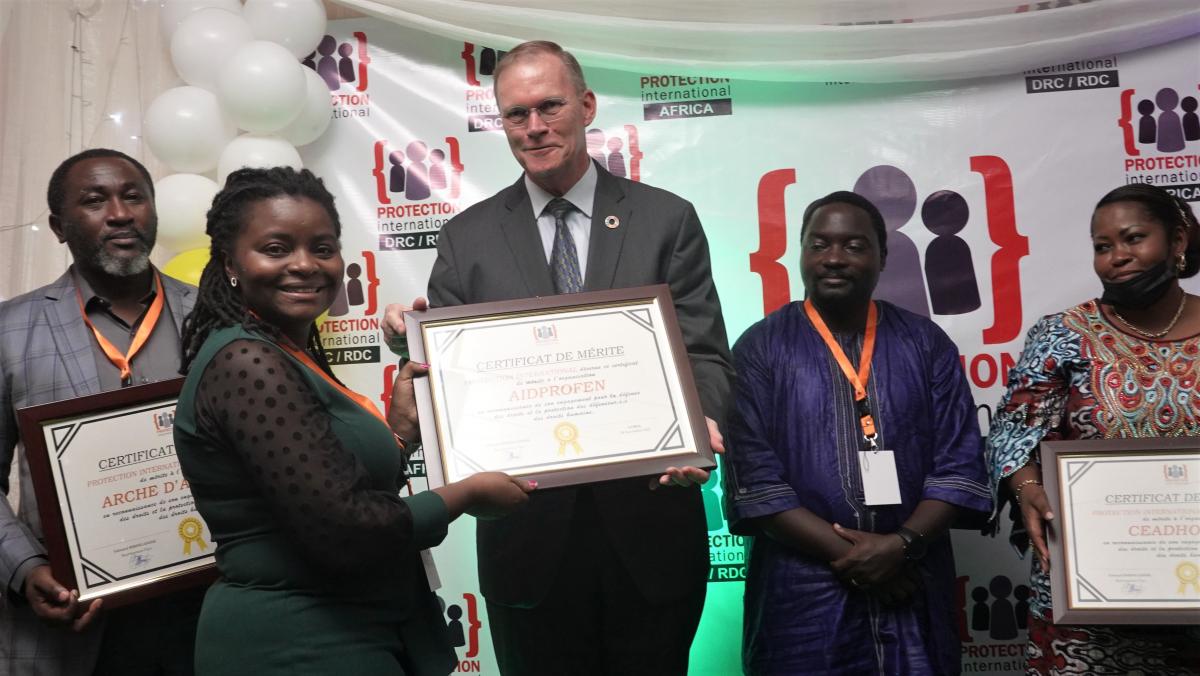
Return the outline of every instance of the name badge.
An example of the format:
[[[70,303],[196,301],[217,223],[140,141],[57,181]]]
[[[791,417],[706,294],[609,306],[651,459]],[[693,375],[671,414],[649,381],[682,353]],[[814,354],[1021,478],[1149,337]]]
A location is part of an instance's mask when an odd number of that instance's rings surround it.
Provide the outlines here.
[[[894,453],[889,450],[865,450],[858,453],[860,471],[864,493],[865,504],[869,506],[891,505],[900,504],[901,499]]]

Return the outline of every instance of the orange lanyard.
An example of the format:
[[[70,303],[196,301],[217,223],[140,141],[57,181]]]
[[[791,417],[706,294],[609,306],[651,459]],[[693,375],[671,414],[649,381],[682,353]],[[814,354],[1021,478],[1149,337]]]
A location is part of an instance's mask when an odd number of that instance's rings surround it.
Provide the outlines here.
[[[286,344],[277,343],[281,348],[323,379],[331,386],[379,420],[391,430],[386,418],[370,398],[349,389],[332,377],[313,360],[308,353]],[[402,451],[406,451],[405,444],[393,433],[397,445]],[[409,489],[411,495],[411,483]]]
[[[385,424],[387,424],[386,418],[368,397],[352,391],[333,378],[317,364],[307,352],[299,350],[289,345],[278,343],[281,348],[323,379],[331,386]]]
[[[837,342],[810,300],[806,300],[804,305],[806,313],[839,365],[842,371],[853,386],[855,399],[860,417],[860,423],[864,438],[873,449],[876,445],[876,428],[867,397],[866,386],[868,382],[876,336],[877,322],[877,309],[874,301],[869,304],[864,344],[857,373],[841,347]]]
[[[119,368],[123,385],[130,384],[132,379],[131,361],[148,340],[160,317],[165,304],[165,296],[159,274],[155,270],[156,295],[135,334],[127,354],[122,354],[120,350],[101,334],[91,321],[87,314],[81,292],[77,286],[77,295],[83,320],[91,330],[103,352],[113,365]]]
[[[322,378],[331,386],[365,410],[391,429],[387,422],[386,418],[370,398],[349,389],[333,378],[314,361],[310,355],[289,345],[276,343],[285,351]],[[404,449],[403,445],[397,437],[397,445]]]

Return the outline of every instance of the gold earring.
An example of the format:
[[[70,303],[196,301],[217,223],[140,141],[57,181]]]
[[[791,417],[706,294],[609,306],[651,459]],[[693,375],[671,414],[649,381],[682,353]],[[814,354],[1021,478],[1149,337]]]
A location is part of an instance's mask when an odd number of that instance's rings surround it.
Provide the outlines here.
[[[238,280],[236,276],[231,276],[229,281],[231,286],[236,288],[238,284]]]
[[[1186,255],[1181,252],[1178,257],[1177,266],[1177,271],[1181,273],[1184,271],[1187,265]]]

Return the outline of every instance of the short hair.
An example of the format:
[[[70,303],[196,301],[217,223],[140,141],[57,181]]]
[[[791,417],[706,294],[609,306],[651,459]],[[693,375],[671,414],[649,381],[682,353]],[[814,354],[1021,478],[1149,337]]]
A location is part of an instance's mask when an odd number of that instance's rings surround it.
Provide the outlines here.
[[[65,184],[68,173],[79,162],[90,159],[99,158],[118,158],[131,163],[146,181],[150,191],[150,197],[154,198],[154,188],[153,181],[147,169],[137,160],[122,152],[106,148],[93,148],[85,150],[66,159],[53,171],[47,189],[47,203],[50,213],[56,216],[60,214],[65,196]]]
[[[1196,275],[1200,268],[1200,225],[1189,203],[1160,187],[1143,183],[1136,183],[1122,186],[1112,190],[1102,197],[1096,205],[1095,210],[1114,203],[1123,202],[1134,202],[1140,205],[1152,219],[1165,228],[1169,238],[1173,229],[1183,229],[1185,237],[1184,268],[1179,273],[1179,278],[1187,278]]]
[[[497,63],[493,71],[493,89],[497,85],[503,71],[521,59],[543,54],[549,54],[557,57],[567,69],[569,78],[574,86],[577,94],[583,94],[588,88],[581,66],[575,56],[553,41],[536,40],[522,43],[505,53]]]
[[[882,255],[887,256],[887,231],[885,222],[879,209],[868,199],[856,193],[849,191],[835,191],[810,203],[803,213],[800,237],[802,241],[814,213],[821,207],[837,203],[846,204],[857,207],[866,212],[876,233]]]

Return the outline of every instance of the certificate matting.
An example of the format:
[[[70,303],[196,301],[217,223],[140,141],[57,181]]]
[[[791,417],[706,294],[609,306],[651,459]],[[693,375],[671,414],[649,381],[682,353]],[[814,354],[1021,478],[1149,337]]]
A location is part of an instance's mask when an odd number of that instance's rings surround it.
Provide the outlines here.
[[[430,365],[430,377],[417,380],[417,397],[431,486],[443,485],[481,471],[500,471],[536,481],[545,487],[659,473],[669,466],[714,467],[707,433],[667,286],[655,286],[437,309],[405,315],[411,356]]]
[[[81,601],[104,597],[106,606],[116,607],[215,579],[214,546],[206,524],[195,510],[190,490],[179,468],[172,435],[176,401],[184,379],[170,380],[22,409],[18,413],[52,572],[62,584],[79,590]]]
[[[1041,459],[1045,486],[1055,518],[1048,532],[1054,622],[1066,624],[1192,624],[1200,622],[1200,438],[1160,439],[1139,439],[1043,442]]]

